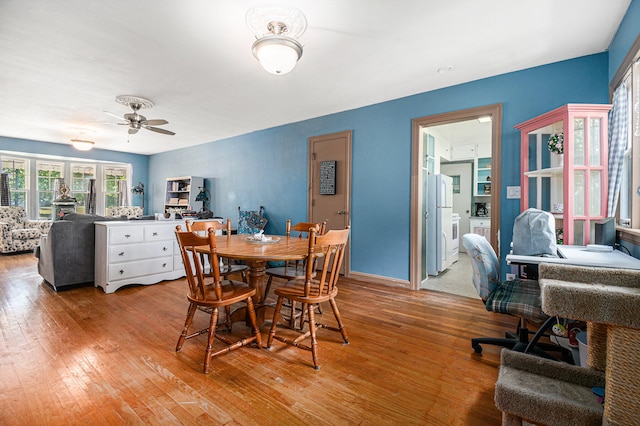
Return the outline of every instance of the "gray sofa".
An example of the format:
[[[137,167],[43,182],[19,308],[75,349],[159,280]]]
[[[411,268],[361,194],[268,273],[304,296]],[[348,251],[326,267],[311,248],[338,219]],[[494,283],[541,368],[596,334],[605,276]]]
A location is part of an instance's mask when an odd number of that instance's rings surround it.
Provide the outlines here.
[[[85,214],[71,213],[64,216],[62,220],[57,221],[52,224],[48,234],[41,237],[39,246],[35,252],[38,262],[38,271],[42,278],[47,282],[57,291],[64,287],[94,281],[95,247],[95,221],[116,221],[122,219]]]

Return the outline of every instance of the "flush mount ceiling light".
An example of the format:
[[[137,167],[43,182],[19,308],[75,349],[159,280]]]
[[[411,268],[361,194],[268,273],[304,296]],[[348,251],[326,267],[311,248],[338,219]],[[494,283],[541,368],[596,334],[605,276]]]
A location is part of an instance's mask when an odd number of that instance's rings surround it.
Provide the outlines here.
[[[79,136],[70,140],[72,146],[76,149],[83,151],[88,151],[92,149],[94,145],[93,141],[85,139],[85,133],[93,133],[93,130],[87,129],[85,128],[71,127],[68,129],[73,132],[78,134]]]
[[[284,5],[276,6],[258,6],[250,9],[246,15],[246,23],[257,39],[252,46],[253,54],[265,70],[272,74],[281,75],[292,71],[303,52],[303,46],[297,39],[305,32],[307,25],[305,16],[295,7]]]
[[[74,148],[77,149],[81,151],[88,151],[92,149],[94,145],[94,142],[89,140],[75,139],[70,139],[71,143]]]

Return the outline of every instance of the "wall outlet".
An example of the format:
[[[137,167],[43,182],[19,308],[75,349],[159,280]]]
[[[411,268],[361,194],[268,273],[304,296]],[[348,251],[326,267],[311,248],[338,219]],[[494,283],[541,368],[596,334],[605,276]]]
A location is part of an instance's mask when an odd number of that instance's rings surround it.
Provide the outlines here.
[[[511,281],[516,279],[516,274],[511,273],[507,273],[506,275],[506,279],[507,281]]]

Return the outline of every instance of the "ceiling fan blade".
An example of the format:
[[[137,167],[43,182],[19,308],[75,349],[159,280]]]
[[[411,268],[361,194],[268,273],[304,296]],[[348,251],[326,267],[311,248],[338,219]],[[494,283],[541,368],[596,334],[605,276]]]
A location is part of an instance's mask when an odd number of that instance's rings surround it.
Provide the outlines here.
[[[159,133],[165,134],[168,135],[175,135],[175,133],[164,129],[148,126],[144,126],[145,129]]]
[[[163,119],[154,119],[150,120],[146,120],[145,124],[153,126],[160,125],[168,124],[168,121]]]
[[[128,133],[128,134],[132,135],[130,134],[135,134],[137,133],[139,129],[133,128],[129,128]]]

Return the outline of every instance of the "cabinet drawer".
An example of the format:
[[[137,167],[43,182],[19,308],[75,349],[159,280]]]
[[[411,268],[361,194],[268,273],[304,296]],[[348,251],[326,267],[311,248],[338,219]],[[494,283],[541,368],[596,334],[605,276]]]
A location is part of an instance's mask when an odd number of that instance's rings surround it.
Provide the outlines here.
[[[150,226],[144,227],[144,239],[148,242],[152,241],[169,240],[176,240],[175,231],[175,225],[170,226]],[[186,229],[183,225],[181,229]]]
[[[491,220],[489,219],[472,219],[474,218],[470,219],[470,225],[472,228],[475,227],[490,228],[491,226]]]
[[[157,257],[162,257],[173,256],[173,241],[159,241],[154,243],[132,244],[125,244],[117,246],[113,246],[109,247],[109,264],[132,261],[142,259],[147,259]]]
[[[118,244],[138,242],[143,242],[143,227],[136,227],[126,226],[124,227],[114,227],[109,229],[109,236],[110,244]]]
[[[144,260],[119,264],[114,264],[109,266],[109,274],[108,281],[115,281],[130,278],[169,272],[173,270],[173,256],[170,256],[162,258]]]

